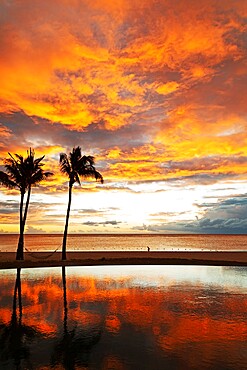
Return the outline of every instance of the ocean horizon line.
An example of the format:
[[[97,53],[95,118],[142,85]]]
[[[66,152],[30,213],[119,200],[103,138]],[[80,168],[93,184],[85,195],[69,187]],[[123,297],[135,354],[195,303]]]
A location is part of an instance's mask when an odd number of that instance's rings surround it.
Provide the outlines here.
[[[199,236],[197,235],[210,236],[247,236],[247,233],[193,233],[157,233],[153,232],[145,233],[127,233],[129,232],[123,233],[89,233],[87,232],[83,233],[79,232],[81,233],[69,233],[68,236],[81,236],[79,235],[88,236],[92,236],[96,235],[103,236],[122,236],[120,235],[126,236],[130,235],[131,236],[156,236],[154,235],[161,236]],[[63,232],[55,233],[42,232],[40,233],[25,233],[25,236],[40,236],[44,235],[49,236],[53,235],[55,236],[59,236],[59,235],[63,236]],[[0,232],[0,236],[12,235],[19,236],[18,232],[14,233],[10,232]]]

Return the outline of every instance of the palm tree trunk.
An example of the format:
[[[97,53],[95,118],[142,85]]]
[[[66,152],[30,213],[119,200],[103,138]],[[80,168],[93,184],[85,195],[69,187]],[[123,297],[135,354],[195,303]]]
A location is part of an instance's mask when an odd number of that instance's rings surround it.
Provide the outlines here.
[[[25,193],[21,192],[20,210],[20,233],[19,238],[17,251],[16,256],[16,260],[22,260],[24,259],[23,254],[23,236],[24,232],[23,223],[23,208],[24,194]]]
[[[68,226],[70,211],[71,204],[72,192],[72,186],[73,185],[69,184],[69,199],[68,204],[66,217],[66,221],[65,225],[63,238],[62,253],[62,260],[66,260],[66,246],[67,238]]]
[[[30,200],[31,190],[31,186],[29,186],[28,191],[26,203],[25,208],[23,220],[23,232],[24,232],[26,221],[28,209]]]
[[[30,200],[31,190],[31,186],[29,186],[26,203],[25,206],[24,216],[22,218],[20,224],[20,233],[18,245],[18,248],[19,254],[17,255],[21,257],[19,258],[16,257],[16,259],[23,260],[24,258],[24,234],[25,226],[27,215]],[[22,210],[20,212],[20,218],[23,211],[23,205],[24,193],[23,195],[22,204],[20,208],[22,208]]]

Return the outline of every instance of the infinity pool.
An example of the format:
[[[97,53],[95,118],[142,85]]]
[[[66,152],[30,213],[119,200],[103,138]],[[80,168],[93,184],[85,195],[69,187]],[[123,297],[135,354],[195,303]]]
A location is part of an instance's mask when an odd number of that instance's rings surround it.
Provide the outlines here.
[[[105,266],[103,267],[79,267],[8,270],[0,270],[0,369],[60,369],[165,370],[207,369],[214,370],[247,370],[247,268],[190,266]]]

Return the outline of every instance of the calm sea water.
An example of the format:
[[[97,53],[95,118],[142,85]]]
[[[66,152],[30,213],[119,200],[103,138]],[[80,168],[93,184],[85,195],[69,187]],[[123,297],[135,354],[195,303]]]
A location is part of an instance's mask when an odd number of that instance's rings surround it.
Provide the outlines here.
[[[0,370],[17,369],[47,369],[130,370],[247,370],[247,268],[191,266],[107,266],[103,267],[77,267],[41,269],[0,270]]]
[[[182,250],[226,250],[247,251],[247,235],[167,235],[145,234],[113,234],[109,235],[103,234],[94,234],[86,235],[68,235],[67,250],[114,250],[147,250],[148,245],[153,250],[163,251]],[[62,235],[55,235],[44,234],[40,235],[25,235],[25,245],[29,250],[36,251],[52,251],[57,248],[61,249],[62,239]],[[17,246],[18,235],[2,234],[0,237],[0,251],[15,251]]]

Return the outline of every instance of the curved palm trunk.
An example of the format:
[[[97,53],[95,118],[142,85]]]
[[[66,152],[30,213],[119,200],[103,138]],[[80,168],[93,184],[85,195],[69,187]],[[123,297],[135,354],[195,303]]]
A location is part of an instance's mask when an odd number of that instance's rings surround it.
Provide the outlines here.
[[[16,256],[16,260],[23,260],[23,236],[24,232],[23,223],[23,208],[24,194],[25,193],[21,192],[20,211],[19,209],[20,213],[19,217],[20,219],[20,233],[19,238],[17,251]]]
[[[30,200],[31,190],[31,186],[29,186],[26,203],[25,207],[24,216],[23,215],[23,207],[24,195],[23,193],[21,197],[20,214],[20,234],[19,239],[17,252],[16,259],[19,260],[24,260],[24,234],[25,226],[27,215]]]
[[[67,210],[65,226],[63,238],[62,253],[62,260],[66,260],[66,246],[67,240],[68,226],[70,211],[71,206],[72,190],[72,186],[73,185],[69,184],[69,198]]]
[[[31,191],[31,186],[29,186],[27,197],[25,208],[25,210],[23,220],[23,232],[25,228],[25,226],[27,215],[28,210],[29,206]]]

